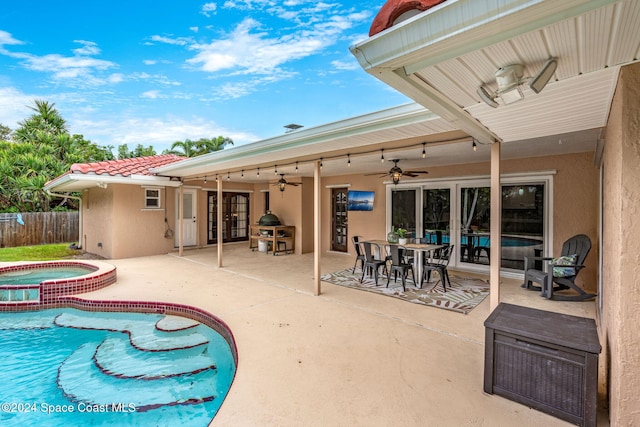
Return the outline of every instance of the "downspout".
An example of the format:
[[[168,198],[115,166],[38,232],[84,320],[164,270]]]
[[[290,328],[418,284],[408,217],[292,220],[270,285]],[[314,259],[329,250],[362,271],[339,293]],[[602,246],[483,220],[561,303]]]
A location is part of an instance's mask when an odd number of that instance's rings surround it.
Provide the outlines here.
[[[49,195],[55,197],[67,198],[79,201],[79,228],[78,233],[79,231],[78,244],[78,249],[82,249],[83,227],[83,215],[82,210],[83,212],[82,198],[77,196],[73,196],[62,193],[54,193],[47,189],[45,192]]]

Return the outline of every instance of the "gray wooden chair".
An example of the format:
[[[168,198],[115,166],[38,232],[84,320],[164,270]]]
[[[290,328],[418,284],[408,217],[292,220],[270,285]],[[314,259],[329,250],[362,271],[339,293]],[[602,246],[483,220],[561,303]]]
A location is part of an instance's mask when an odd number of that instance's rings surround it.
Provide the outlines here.
[[[584,262],[591,248],[591,242],[588,236],[581,234],[572,237],[564,242],[560,256],[564,258],[564,262],[560,263],[553,263],[559,258],[541,257],[525,257],[524,262],[525,275],[522,287],[529,290],[537,290],[541,292],[541,295],[549,299],[570,301],[574,300],[578,301],[590,299],[598,295],[585,292],[581,287],[575,284],[575,280],[579,272],[585,267]],[[533,260],[547,261],[547,271],[540,270],[533,268]],[[572,290],[578,293],[572,295],[554,294],[555,291],[561,291],[564,290]],[[575,262],[566,262],[574,256],[575,255]],[[532,282],[540,283],[540,286],[533,285]]]

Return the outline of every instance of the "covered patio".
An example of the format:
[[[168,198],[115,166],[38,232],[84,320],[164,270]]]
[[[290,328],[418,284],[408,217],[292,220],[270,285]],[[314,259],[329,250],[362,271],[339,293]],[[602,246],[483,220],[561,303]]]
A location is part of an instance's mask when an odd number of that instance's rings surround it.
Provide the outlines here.
[[[211,425],[344,426],[426,425],[561,426],[569,425],[558,419],[503,398],[483,393],[484,321],[490,312],[488,299],[466,315],[324,283],[321,296],[313,296],[313,254],[278,256],[251,253],[243,243],[225,245],[225,267],[217,268],[215,260],[215,247],[184,251],[182,257],[172,254],[110,261],[118,268],[118,284],[81,297],[94,299],[171,301],[200,307],[221,318],[233,332],[238,349],[238,371],[229,395]],[[517,281],[505,279],[501,285],[501,299],[506,302],[587,317],[595,317],[593,302],[566,303],[541,299],[536,293],[522,291]],[[353,266],[353,257],[344,254],[322,253],[322,274]],[[607,426],[606,413],[600,414],[599,426]]]

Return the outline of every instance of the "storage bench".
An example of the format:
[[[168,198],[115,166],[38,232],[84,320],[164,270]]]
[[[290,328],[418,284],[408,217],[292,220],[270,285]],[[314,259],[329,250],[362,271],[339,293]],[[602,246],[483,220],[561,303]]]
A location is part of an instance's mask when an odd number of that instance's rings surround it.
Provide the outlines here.
[[[596,426],[598,369],[598,359],[601,349],[594,320],[509,304],[501,303],[485,321],[485,358],[484,391],[491,394],[497,394],[581,426]]]

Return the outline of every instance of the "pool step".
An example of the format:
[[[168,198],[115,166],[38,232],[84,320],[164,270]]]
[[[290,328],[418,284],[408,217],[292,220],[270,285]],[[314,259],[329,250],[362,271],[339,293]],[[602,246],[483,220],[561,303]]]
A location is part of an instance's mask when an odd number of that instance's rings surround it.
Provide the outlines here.
[[[94,355],[98,352],[99,342],[84,343],[62,363],[58,371],[58,386],[69,399],[75,402],[81,402],[91,405],[111,405],[115,403],[134,404],[138,412],[168,405],[186,405],[199,403],[212,400],[219,393],[216,386],[216,371],[211,369],[188,375],[167,377],[155,379],[142,379],[120,378],[105,374],[93,362]],[[117,402],[114,402],[114,396],[117,396]]]
[[[150,325],[147,320],[135,320],[123,318],[119,319],[111,317],[119,313],[109,313],[109,317],[92,313],[88,315],[64,313],[55,318],[55,324],[59,326],[81,329],[92,329],[128,333],[131,345],[141,351],[157,352],[177,350],[187,350],[192,356],[201,353],[206,349],[209,342],[205,336],[197,332],[195,327],[177,329],[176,333],[158,330],[154,325]],[[186,335],[183,331],[189,331]]]
[[[167,352],[141,352],[132,347],[127,339],[119,337],[106,338],[98,347],[94,357],[95,363],[100,370],[107,374],[121,378],[130,378],[151,379],[197,373],[207,370],[215,370],[215,364],[207,352],[194,355],[191,355],[180,350]]]

